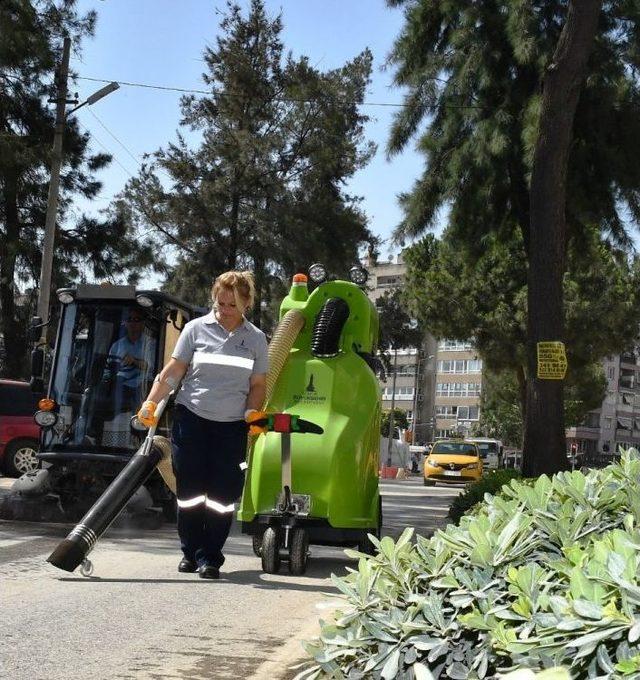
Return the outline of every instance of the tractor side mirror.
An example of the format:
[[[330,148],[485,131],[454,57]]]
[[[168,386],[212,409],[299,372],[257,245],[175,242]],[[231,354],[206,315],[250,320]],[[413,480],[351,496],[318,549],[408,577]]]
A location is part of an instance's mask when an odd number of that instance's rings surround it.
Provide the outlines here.
[[[43,392],[44,390],[43,374],[44,368],[44,350],[41,348],[34,348],[31,353],[31,372],[30,387],[33,392]]]
[[[41,335],[41,331],[43,324],[42,318],[38,316],[35,316],[31,318],[31,323],[28,330],[28,338],[30,342],[35,343],[39,341]]]

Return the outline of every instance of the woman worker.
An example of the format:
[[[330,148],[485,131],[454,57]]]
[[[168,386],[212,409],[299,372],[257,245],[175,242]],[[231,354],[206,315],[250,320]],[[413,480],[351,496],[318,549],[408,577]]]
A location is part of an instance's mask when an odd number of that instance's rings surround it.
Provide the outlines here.
[[[151,390],[137,417],[148,427],[154,423],[156,405],[182,382],[173,414],[172,439],[172,460],[177,483],[178,529],[183,556],[178,566],[180,572],[198,572],[201,578],[216,579],[224,559],[222,549],[230,531],[235,501],[240,497],[243,485],[248,426],[246,420],[251,413],[261,408],[265,397],[267,365],[267,342],[264,334],[243,317],[255,299],[252,273],[231,271],[216,278],[211,293],[214,308],[208,315],[189,321],[180,335],[171,359],[155,380]]]

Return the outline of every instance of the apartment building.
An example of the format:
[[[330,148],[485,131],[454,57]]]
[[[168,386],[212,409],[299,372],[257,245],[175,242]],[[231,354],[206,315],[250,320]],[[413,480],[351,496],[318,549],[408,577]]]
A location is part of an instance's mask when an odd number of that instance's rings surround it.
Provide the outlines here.
[[[471,343],[452,340],[440,340],[437,346],[436,387],[434,403],[435,437],[446,437],[456,433],[470,434],[473,427],[478,422],[480,414],[480,398],[482,386],[482,362]]]
[[[603,359],[603,366],[607,382],[607,393],[600,408],[589,413],[581,426],[568,428],[566,432],[568,446],[576,444],[578,452],[590,455],[618,453],[621,448],[640,447],[640,348]]]
[[[420,348],[404,348],[390,355],[391,365],[385,380],[380,381],[382,393],[382,409],[389,410],[393,406],[405,411],[411,430],[415,432],[415,441],[426,443],[433,438],[434,426],[435,364],[437,343],[434,337],[427,333]],[[394,261],[374,263],[370,260],[364,263],[370,275],[368,295],[374,302],[389,290],[403,287],[406,270],[406,266],[400,254]],[[394,390],[394,371],[395,373],[395,393]]]

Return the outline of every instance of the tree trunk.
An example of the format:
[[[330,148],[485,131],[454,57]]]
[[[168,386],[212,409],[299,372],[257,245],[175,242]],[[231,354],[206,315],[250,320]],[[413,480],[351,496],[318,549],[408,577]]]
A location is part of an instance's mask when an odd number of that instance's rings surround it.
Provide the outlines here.
[[[230,214],[230,221],[229,230],[230,234],[229,243],[229,249],[227,255],[227,270],[233,270],[236,268],[239,245],[239,218],[240,196],[238,192],[234,189],[232,196]]]
[[[543,89],[539,127],[533,162],[530,196],[530,216],[531,222],[528,285],[528,379],[523,458],[523,474],[530,477],[567,468],[565,446],[563,380],[542,380],[537,378],[537,343],[545,341],[560,341],[564,340],[563,276],[565,269],[566,231],[565,213],[566,195],[566,171],[574,117],[581,87],[586,74],[588,57],[594,41],[602,0],[570,0],[565,23],[552,62],[547,69]]]
[[[263,256],[256,256],[254,259],[254,274],[255,294],[253,318],[253,322],[258,328],[262,328],[262,308],[263,290],[265,282],[265,260]]]
[[[5,359],[2,371],[5,377],[16,378],[25,377],[26,357],[26,338],[25,331],[17,317],[15,301],[15,269],[20,231],[19,218],[17,204],[17,178],[10,170],[4,177],[3,201],[4,205],[6,236],[0,240],[0,328],[4,341]]]

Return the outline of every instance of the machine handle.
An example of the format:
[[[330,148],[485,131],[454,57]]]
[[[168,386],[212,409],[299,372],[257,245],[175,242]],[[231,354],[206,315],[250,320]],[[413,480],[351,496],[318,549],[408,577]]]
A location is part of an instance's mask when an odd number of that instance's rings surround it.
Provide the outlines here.
[[[285,413],[267,413],[261,418],[250,421],[251,427],[263,432],[271,431],[283,433],[304,433],[323,434],[324,430],[321,426],[301,418],[297,415]]]
[[[156,418],[156,425],[154,425],[150,428],[147,428],[138,420],[137,415],[132,416],[131,421],[131,428],[139,432],[147,432],[146,439],[152,440],[155,433],[161,417],[168,403],[170,397],[173,391],[158,403],[154,414]]]

